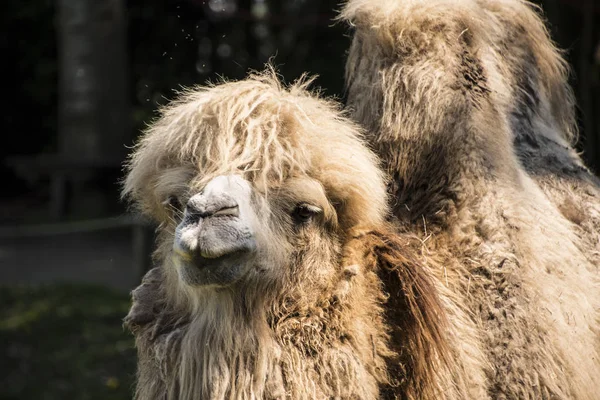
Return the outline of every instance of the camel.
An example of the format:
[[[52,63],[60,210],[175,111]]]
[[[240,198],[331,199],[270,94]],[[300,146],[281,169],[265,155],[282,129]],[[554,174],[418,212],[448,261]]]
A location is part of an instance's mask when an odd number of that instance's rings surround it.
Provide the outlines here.
[[[404,398],[405,387],[422,384],[415,376],[434,376],[436,363],[450,363],[444,305],[430,270],[439,268],[418,261],[419,237],[390,225],[385,181],[378,158],[368,148],[357,125],[344,116],[338,104],[307,91],[308,79],[285,88],[271,71],[239,81],[188,90],[162,111],[137,144],[127,164],[123,193],[139,211],[159,224],[155,264],[132,295],[133,305],[124,323],[134,333],[138,352],[136,399],[353,399]]]
[[[422,384],[406,388],[407,399],[595,399],[600,382],[599,323],[600,297],[598,267],[600,220],[599,183],[572,147],[576,134],[572,94],[567,82],[568,66],[550,39],[540,16],[529,2],[517,0],[349,0],[339,16],[355,29],[346,66],[348,106],[354,120],[366,128],[368,141],[382,159],[390,179],[388,186],[396,225],[421,237],[423,244],[420,258],[437,258],[431,270],[448,322],[450,361],[434,359],[436,375],[415,377]]]
[[[340,15],[356,28],[347,63],[348,108],[355,123],[346,118],[335,103],[307,92],[308,81],[284,88],[271,73],[183,93],[146,132],[127,165],[124,195],[160,225],[154,267],[133,294],[133,305],[125,322],[135,335],[139,354],[136,399],[246,398],[290,399],[595,399],[600,376],[598,350],[598,228],[599,224],[598,182],[572,148],[575,135],[572,96],[566,81],[567,67],[531,5],[518,0],[350,0]]]

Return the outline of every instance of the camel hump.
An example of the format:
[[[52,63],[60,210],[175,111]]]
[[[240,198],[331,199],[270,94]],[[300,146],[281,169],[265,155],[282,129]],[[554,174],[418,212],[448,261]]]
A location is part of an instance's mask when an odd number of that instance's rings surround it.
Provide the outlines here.
[[[538,115],[558,136],[550,138],[568,145],[576,142],[577,134],[573,92],[568,84],[570,69],[563,55],[552,40],[548,31],[540,8],[526,1],[484,0],[431,0],[409,1],[377,0],[350,0],[345,5],[338,18],[347,22],[356,29],[353,48],[373,49],[374,54],[363,53],[381,64],[368,67],[390,73],[392,69],[409,69],[413,66],[418,66],[423,85],[411,92],[426,99],[428,93],[453,94],[455,100],[457,92],[464,94],[471,107],[477,107],[480,96],[491,90],[494,105],[508,110],[516,121],[514,128],[517,134],[527,129],[531,115]],[[346,73],[349,86],[359,76],[351,69],[357,65],[349,60]]]

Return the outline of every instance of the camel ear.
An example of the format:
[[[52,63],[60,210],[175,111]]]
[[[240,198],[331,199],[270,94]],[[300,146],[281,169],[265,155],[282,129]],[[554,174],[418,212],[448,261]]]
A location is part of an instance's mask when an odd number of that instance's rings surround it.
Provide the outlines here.
[[[396,233],[391,228],[382,230],[369,230],[355,231],[345,247],[344,265],[360,265],[364,271],[374,271],[380,280],[383,293],[382,299],[390,335],[390,347],[398,356],[388,362],[388,371],[391,377],[397,379],[396,383],[406,389],[409,398],[428,398],[427,388],[435,387],[436,368],[442,363],[450,362],[446,338],[446,319],[443,307],[431,274],[427,266],[419,262],[415,254],[416,246],[420,245],[416,238]]]

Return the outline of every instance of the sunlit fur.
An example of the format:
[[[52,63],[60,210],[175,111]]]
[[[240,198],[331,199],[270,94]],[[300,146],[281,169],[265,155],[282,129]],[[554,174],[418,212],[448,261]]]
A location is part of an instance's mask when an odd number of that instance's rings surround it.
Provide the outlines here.
[[[429,360],[446,357],[446,319],[436,290],[446,290],[431,283],[430,267],[411,254],[422,242],[407,234],[398,234],[387,223],[386,188],[376,157],[367,149],[356,126],[342,116],[336,105],[307,92],[303,82],[283,89],[271,72],[240,81],[190,90],[163,111],[141,139],[128,164],[123,193],[160,225],[155,267],[146,276],[141,286],[133,292],[133,306],[125,322],[134,333],[139,353],[136,399],[371,399],[396,395],[401,398],[403,385],[416,373],[431,372],[437,364]],[[191,287],[180,281],[171,259],[173,232],[180,216],[166,201],[175,194],[183,202],[216,175],[239,174],[253,184],[256,211],[261,223],[259,247],[267,268],[251,272],[227,288]],[[319,219],[299,228],[291,225],[289,212],[310,194],[324,211]]]
[[[162,110],[161,116],[148,130],[139,143],[129,163],[129,173],[125,182],[124,192],[137,199],[143,211],[165,218],[163,202],[169,194],[185,193],[189,188],[189,173],[196,175],[193,185],[200,187],[214,176],[244,171],[249,180],[263,190],[282,182],[289,176],[307,174],[320,182],[332,192],[331,197],[344,200],[350,224],[359,223],[353,219],[360,217],[360,223],[378,222],[386,206],[385,193],[381,186],[381,177],[374,156],[364,149],[355,128],[340,115],[337,104],[322,99],[318,101],[304,90],[309,81],[299,83],[284,91],[273,77],[264,74],[249,80],[186,91],[174,102]]]
[[[398,224],[420,235],[423,242],[422,258],[436,258],[440,267],[434,274],[445,309],[451,334],[448,346],[451,356],[441,360],[437,374],[422,373],[414,379],[421,385],[406,386],[407,399],[596,399],[600,382],[599,325],[600,294],[598,265],[600,213],[597,183],[571,146],[575,136],[572,94],[566,83],[567,66],[550,39],[533,5],[517,0],[350,0],[340,14],[355,29],[346,69],[349,108],[355,120],[368,129],[367,137],[384,161],[392,180],[389,188]]]

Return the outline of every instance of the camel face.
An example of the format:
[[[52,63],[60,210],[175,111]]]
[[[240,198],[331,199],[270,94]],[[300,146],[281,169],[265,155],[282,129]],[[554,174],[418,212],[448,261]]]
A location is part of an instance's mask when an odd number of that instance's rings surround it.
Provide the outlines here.
[[[159,227],[155,260],[164,265],[173,295],[186,298],[182,302],[195,305],[219,288],[227,287],[232,290],[278,291],[287,294],[291,289],[306,294],[305,286],[311,288],[310,295],[315,296],[329,286],[339,269],[344,240],[358,228],[379,226],[386,212],[386,190],[376,157],[365,145],[358,128],[340,114],[337,105],[305,92],[301,83],[286,90],[272,77],[266,75],[188,92],[163,110],[162,115],[142,137],[130,159],[124,192],[141,212],[154,220]]]
[[[203,285],[210,284],[225,285],[236,281],[248,270],[256,253],[255,222],[257,218],[251,204],[251,187],[248,181],[236,175],[219,176],[210,181],[204,189],[189,199],[184,210],[182,219],[176,229],[173,246],[173,261],[183,282],[192,285]]]
[[[220,175],[212,179],[197,193],[191,196],[179,214],[181,219],[173,234],[172,260],[181,282],[190,286],[227,286],[240,281],[247,284],[268,281],[282,287],[295,280],[293,275],[303,275],[303,271],[298,271],[298,259],[312,260],[307,266],[313,266],[325,275],[332,273],[338,256],[337,229],[337,216],[321,185],[309,177],[296,177],[288,179],[280,186],[273,189],[267,196],[241,175]]]

